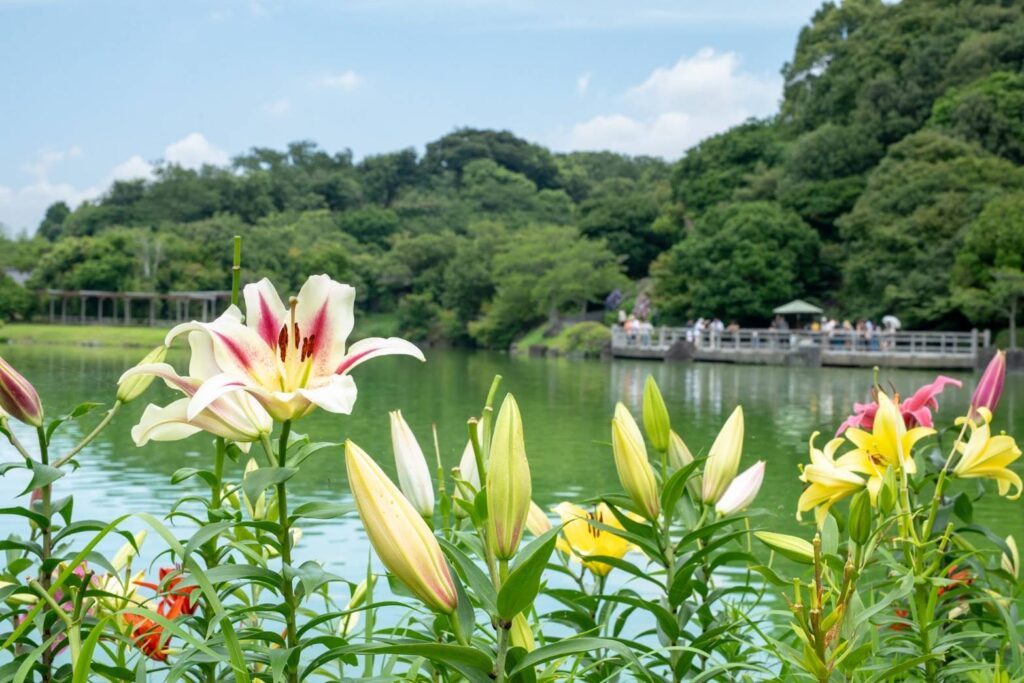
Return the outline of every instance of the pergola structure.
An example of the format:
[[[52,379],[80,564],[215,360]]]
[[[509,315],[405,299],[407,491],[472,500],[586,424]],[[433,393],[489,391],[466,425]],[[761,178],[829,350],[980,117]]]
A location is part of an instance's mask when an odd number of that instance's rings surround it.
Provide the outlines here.
[[[38,293],[47,300],[49,322],[64,324],[85,324],[89,322],[97,324],[128,325],[139,322],[153,326],[159,323],[184,322],[190,319],[197,319],[207,322],[219,314],[230,300],[231,291],[175,291],[166,293],[146,292],[117,292],[94,290],[68,290],[46,289]],[[91,301],[96,303],[91,307],[93,315],[89,315]],[[145,312],[143,316],[138,315],[140,310]],[[59,313],[56,307],[59,300]]]

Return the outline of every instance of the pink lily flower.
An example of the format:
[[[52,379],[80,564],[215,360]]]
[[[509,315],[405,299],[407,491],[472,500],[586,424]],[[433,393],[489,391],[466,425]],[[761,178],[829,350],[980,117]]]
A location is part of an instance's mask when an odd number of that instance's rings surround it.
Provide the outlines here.
[[[38,393],[31,383],[1,357],[0,359],[0,415],[6,414],[26,424],[37,427],[42,425],[43,411]]]
[[[369,338],[346,347],[347,339],[353,327],[354,288],[336,282],[326,275],[310,276],[297,295],[285,306],[273,285],[266,279],[244,287],[246,314],[244,325],[239,309],[232,307],[212,323],[189,322],[175,327],[167,334],[167,345],[184,332],[200,332],[211,340],[199,362],[209,368],[216,368],[197,390],[188,405],[187,418],[192,420],[219,399],[234,392],[246,392],[258,401],[274,419],[283,421],[301,418],[319,407],[332,413],[349,414],[356,399],[356,385],[349,373],[353,368],[369,359],[384,355],[401,354],[425,360],[421,351],[408,341],[397,338]]]
[[[932,411],[938,409],[936,396],[941,393],[946,385],[952,385],[960,388],[963,382],[940,374],[932,383],[922,386],[910,397],[897,403],[907,429],[919,427],[933,428]],[[870,403],[854,403],[854,414],[846,418],[835,433],[837,437],[851,427],[868,431],[872,431],[878,407],[877,400]]]

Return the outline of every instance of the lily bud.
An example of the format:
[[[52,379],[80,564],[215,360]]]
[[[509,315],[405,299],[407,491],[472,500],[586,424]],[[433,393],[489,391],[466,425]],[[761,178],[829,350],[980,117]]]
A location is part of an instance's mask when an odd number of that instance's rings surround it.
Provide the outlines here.
[[[399,410],[390,412],[391,436],[400,488],[416,510],[424,517],[432,517],[434,509],[434,489],[426,459],[415,437]]]
[[[471,485],[478,492],[481,486],[480,475],[478,471],[474,449],[471,441],[467,440],[458,468],[458,474],[459,478]],[[461,505],[455,504],[454,506],[456,517],[462,519],[468,514]],[[463,498],[462,492],[457,485],[452,498]],[[478,439],[482,439],[482,423],[477,422],[477,433]]]
[[[1006,371],[1006,360],[1004,351],[999,349],[988,364],[972,396],[971,404],[972,412],[972,419],[977,419],[977,408],[986,408],[992,413],[994,413],[1000,399],[1003,389]]]
[[[346,470],[358,512],[372,546],[386,568],[419,599],[432,609],[447,614],[453,612],[457,605],[457,593],[439,545],[425,521],[376,463],[360,448],[350,440],[345,443]]]
[[[766,465],[765,461],[758,461],[757,463],[743,472],[734,479],[716,504],[716,511],[721,515],[727,515],[744,510],[753,502],[762,485]]]
[[[522,648],[528,652],[533,651],[536,646],[532,630],[525,616],[520,612],[512,619],[510,633],[511,643],[513,646]]]
[[[1010,535],[1005,538],[1005,542],[1011,555],[1002,554],[1001,559],[1001,565],[1002,569],[1016,578],[1019,578],[1020,570],[1020,555],[1014,537]]]
[[[133,535],[134,545],[131,543],[126,543],[120,548],[111,561],[111,565],[117,572],[121,572],[124,568],[128,566],[137,553],[137,548],[140,547],[147,537],[147,530],[142,530]]]
[[[779,533],[763,532],[754,532],[755,537],[770,548],[787,558],[800,563],[809,564],[814,564],[814,547],[810,542],[798,537]]]
[[[360,612],[356,610],[364,604],[368,595],[370,589],[376,582],[376,576],[371,575],[369,579],[365,579],[354,588],[346,608],[350,612],[342,617],[339,624],[339,635],[348,636],[354,631],[359,622]]]
[[[613,454],[618,475],[623,488],[640,510],[651,520],[656,519],[660,511],[660,501],[657,483],[648,459],[641,432],[630,412],[622,403],[617,403],[612,424],[612,440]]]
[[[670,441],[670,421],[667,409],[661,393],[653,377],[648,375],[646,379],[643,398],[642,414],[645,430],[652,445],[656,451],[663,453],[668,450]]]
[[[721,429],[710,449],[708,459],[705,465],[702,492],[703,501],[708,504],[717,502],[737,473],[742,452],[742,445],[744,433],[744,422],[742,406],[737,406]]]
[[[849,512],[849,537],[860,546],[865,545],[870,537],[872,530],[872,511],[869,492],[863,489],[852,497]]]
[[[43,413],[40,399],[34,387],[4,359],[0,357],[0,407],[11,417],[31,426],[42,427]]]
[[[679,434],[670,429],[668,455],[669,465],[674,470],[678,470],[692,463],[694,459],[691,452]],[[691,495],[695,500],[701,498],[702,478],[698,473],[692,473],[687,481],[687,487]]]
[[[535,502],[531,501],[527,518],[526,523],[527,530],[535,536],[539,536],[549,531],[552,527],[549,519],[546,514]]]
[[[116,397],[121,403],[128,403],[139,397],[154,381],[156,375],[148,374],[134,374],[123,381],[119,384]],[[161,344],[154,349],[141,360],[137,365],[145,365],[161,363],[166,359],[167,347]]]
[[[502,404],[495,422],[486,474],[486,481],[489,536],[497,559],[508,560],[513,556],[520,542],[529,512],[532,492],[531,477],[525,450],[522,421],[516,401],[512,395],[508,393]]]
[[[882,483],[877,494],[877,501],[879,509],[883,514],[888,515],[894,508],[896,504],[898,492],[898,488],[895,471],[892,467],[888,467],[882,478]]]

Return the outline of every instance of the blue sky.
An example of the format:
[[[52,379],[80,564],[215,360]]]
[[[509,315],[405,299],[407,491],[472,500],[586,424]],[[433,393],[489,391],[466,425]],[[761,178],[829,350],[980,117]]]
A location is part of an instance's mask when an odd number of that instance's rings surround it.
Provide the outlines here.
[[[161,159],[188,166],[223,162],[253,146],[280,147],[295,139],[312,139],[328,150],[351,148],[357,157],[424,144],[460,126],[502,128],[557,149],[607,149],[677,158],[691,145],[750,116],[774,112],[782,88],[778,70],[791,55],[798,32],[820,3],[816,0],[634,0],[626,3],[607,0],[230,0],[157,2],[148,0],[0,0],[0,123],[0,222],[12,231],[36,226],[46,206],[60,198],[74,204],[100,195],[114,178],[145,177]]]

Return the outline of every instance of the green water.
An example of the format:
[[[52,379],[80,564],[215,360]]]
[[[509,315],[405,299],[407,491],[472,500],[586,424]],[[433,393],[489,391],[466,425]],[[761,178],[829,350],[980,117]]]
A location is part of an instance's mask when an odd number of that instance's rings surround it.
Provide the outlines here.
[[[674,425],[694,452],[705,451],[734,405],[743,403],[746,420],[743,466],[762,458],[768,462],[766,478],[757,506],[771,513],[759,518],[763,526],[792,532],[800,529],[794,517],[799,492],[797,464],[807,459],[806,437],[817,429],[829,437],[855,401],[866,399],[871,371],[619,361],[613,362],[512,358],[498,354],[435,350],[428,353],[427,364],[400,357],[379,358],[356,369],[359,397],[352,417],[318,412],[296,424],[296,430],[319,440],[336,441],[351,438],[392,471],[387,411],[400,408],[429,454],[431,423],[437,423],[445,468],[457,465],[465,441],[467,417],[477,414],[494,374],[504,375],[503,389],[515,393],[523,414],[535,499],[546,508],[566,499],[579,499],[618,489],[608,441],[609,420],[616,401],[623,401],[639,415],[644,378],[652,372],[666,396]],[[209,439],[201,434],[180,442],[134,446],[128,434],[147,401],[166,404],[175,394],[156,384],[145,397],[127,407],[108,430],[79,457],[82,468],[56,483],[57,496],[75,493],[77,518],[111,519],[123,513],[145,510],[162,516],[176,498],[189,491],[201,491],[199,482],[171,485],[171,474],[181,467],[207,467],[210,463]],[[56,415],[85,400],[112,401],[117,376],[138,360],[139,352],[11,346],[1,352],[40,389],[48,415]],[[356,519],[341,519],[307,525],[298,553],[300,559],[319,559],[341,574],[356,579],[364,570],[368,543]],[[295,500],[348,501],[341,449],[329,449],[312,458],[289,486]],[[1023,501],[1010,502],[991,494],[975,507],[979,517],[1000,534],[1024,538]],[[1024,423],[1024,376],[1010,377],[995,420],[997,429],[1013,430]],[[949,422],[966,407],[977,375],[956,371],[950,374],[964,381],[963,389],[948,388],[940,397],[939,420]],[[935,376],[933,372],[895,371],[882,375],[906,395]],[[0,501],[5,506],[25,501],[15,498],[27,480],[18,472],[0,480]],[[54,450],[62,453],[99,417],[61,432]],[[16,458],[11,446],[0,444],[0,462]],[[33,443],[34,434],[23,428],[18,433],[25,444]],[[176,366],[186,365],[183,353],[169,358]]]

